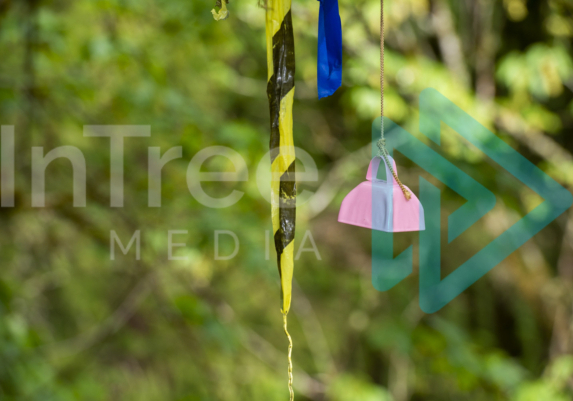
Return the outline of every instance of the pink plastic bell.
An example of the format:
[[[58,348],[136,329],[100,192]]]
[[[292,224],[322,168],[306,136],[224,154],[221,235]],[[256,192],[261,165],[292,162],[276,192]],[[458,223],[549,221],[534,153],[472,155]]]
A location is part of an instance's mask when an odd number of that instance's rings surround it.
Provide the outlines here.
[[[419,231],[425,230],[424,211],[419,199],[410,190],[411,196],[410,200],[406,199],[399,185],[393,177],[391,171],[378,155],[371,160],[367,174],[367,181],[361,183],[348,194],[343,201],[340,210],[338,221],[344,223],[372,229],[387,232],[396,232]],[[387,180],[376,179],[381,160],[385,167]],[[392,158],[388,157],[397,175],[396,164]]]

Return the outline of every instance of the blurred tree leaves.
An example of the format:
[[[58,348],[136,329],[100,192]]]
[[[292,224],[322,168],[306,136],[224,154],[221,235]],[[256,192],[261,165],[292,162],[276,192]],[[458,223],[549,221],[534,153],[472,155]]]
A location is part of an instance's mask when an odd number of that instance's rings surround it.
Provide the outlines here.
[[[19,2],[0,0],[0,123],[16,126],[16,208],[2,208],[0,295],[0,401],[133,400],[142,401],[283,400],[288,396],[278,281],[273,251],[265,251],[270,228],[270,206],[259,193],[255,178],[256,168],[267,152],[269,132],[264,12],[255,1],[233,1],[231,17],[222,24],[212,21],[212,2],[171,0],[28,0]],[[367,401],[374,400],[572,400],[573,226],[568,215],[554,223],[435,316],[424,316],[417,307],[417,274],[388,293],[377,293],[370,284],[370,232],[335,222],[342,196],[364,178],[371,122],[379,114],[379,1],[340,0],[345,53],[343,87],[331,99],[316,100],[316,42],[318,3],[293,0],[297,65],[294,117],[295,144],[310,153],[319,169],[320,182],[300,186],[318,195],[300,208],[296,250],[307,228],[316,241],[322,262],[305,252],[297,263],[292,325],[297,400]],[[417,135],[418,93],[429,86],[437,89],[569,188],[573,185],[573,116],[572,5],[568,0],[522,1],[387,0],[386,115]],[[445,250],[444,275],[539,202],[445,126],[442,147],[435,149],[499,196],[495,211]],[[215,210],[199,203],[187,190],[186,167],[196,153],[208,146],[229,146],[244,156],[250,174],[247,182],[202,184],[211,196],[224,196],[234,189],[246,193],[234,207]],[[43,146],[46,151],[61,145],[78,146],[87,157],[88,207],[72,208],[71,170],[65,160],[52,163],[47,170],[47,208],[30,208],[30,146]],[[109,208],[109,139],[82,137],[84,124],[150,124],[152,137],[125,140],[125,208]],[[183,148],[183,158],[168,162],[162,173],[162,208],[147,207],[148,147],[160,147],[162,154],[176,145]],[[232,230],[240,240],[240,253],[232,260],[214,260],[214,230]],[[141,229],[141,260],[135,260],[134,251],[109,260],[109,231],[114,229],[124,242]],[[187,230],[175,255],[188,257],[183,261],[167,261],[167,230]],[[421,169],[397,154],[402,179],[414,190]],[[446,217],[464,201],[444,189],[442,214]],[[207,160],[202,171],[225,171],[232,167],[221,157]],[[406,234],[396,237],[396,251],[418,240]]]

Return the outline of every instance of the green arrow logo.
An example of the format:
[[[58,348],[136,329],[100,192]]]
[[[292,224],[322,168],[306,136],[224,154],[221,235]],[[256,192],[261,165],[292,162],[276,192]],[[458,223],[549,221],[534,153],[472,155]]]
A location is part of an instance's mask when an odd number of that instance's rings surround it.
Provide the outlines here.
[[[447,276],[441,279],[440,202],[440,190],[420,176],[420,200],[424,206],[426,231],[420,232],[419,268],[420,306],[425,313],[436,312],[455,298],[569,208],[573,203],[573,195],[564,188],[452,102],[434,89],[425,89],[420,96],[420,132],[440,146],[441,124],[447,125],[483,152],[495,162],[544,199],[542,203]],[[448,242],[454,240],[493,208],[497,202],[494,194],[422,142],[390,120],[384,119],[390,151],[397,150],[468,201],[448,217]],[[372,231],[372,277],[374,288],[386,292],[412,273],[412,246],[393,259],[393,238],[391,233]],[[380,121],[373,122],[372,136],[374,142],[379,136]]]

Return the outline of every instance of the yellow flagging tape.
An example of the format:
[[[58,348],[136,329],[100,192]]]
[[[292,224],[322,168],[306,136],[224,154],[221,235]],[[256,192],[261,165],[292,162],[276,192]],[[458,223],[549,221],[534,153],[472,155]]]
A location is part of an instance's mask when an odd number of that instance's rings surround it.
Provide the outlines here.
[[[296,218],[296,201],[295,160],[293,134],[293,120],[292,111],[295,86],[294,82],[295,70],[294,37],[292,23],[291,0],[266,0],[266,29],[268,76],[267,92],[270,109],[270,146],[272,181],[271,186],[271,211],[278,268],[281,281],[281,295],[284,330],[289,342],[288,353],[288,385],[290,396],[290,401],[294,401],[292,351],[292,340],[287,328],[287,315],[290,309],[292,293],[292,281],[294,269],[294,241]]]
[[[220,0],[220,5],[218,1],[216,6],[220,6],[220,9],[218,12],[214,9],[210,10],[215,20],[218,21],[227,19],[229,15],[229,12],[227,8],[227,0]]]

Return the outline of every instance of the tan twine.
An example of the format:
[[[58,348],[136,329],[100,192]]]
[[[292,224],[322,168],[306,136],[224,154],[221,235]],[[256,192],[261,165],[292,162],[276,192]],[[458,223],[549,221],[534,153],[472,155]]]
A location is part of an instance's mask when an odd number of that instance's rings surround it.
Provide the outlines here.
[[[379,149],[379,156],[382,156],[392,175],[400,187],[406,199],[410,201],[411,194],[407,188],[402,183],[398,177],[389,158],[389,153],[386,147],[386,143],[384,131],[384,66],[385,44],[384,21],[384,0],[381,0],[380,32],[380,74],[381,108],[381,137],[377,142],[377,146]]]

